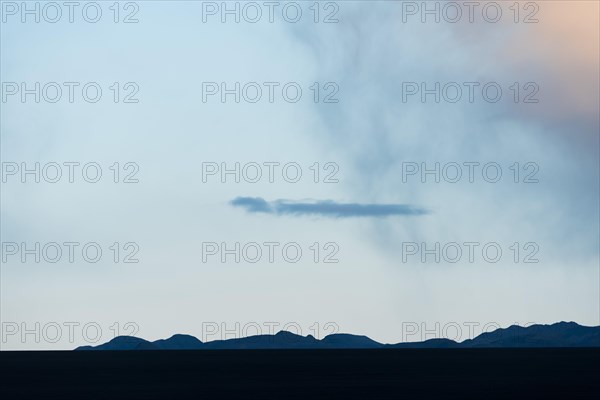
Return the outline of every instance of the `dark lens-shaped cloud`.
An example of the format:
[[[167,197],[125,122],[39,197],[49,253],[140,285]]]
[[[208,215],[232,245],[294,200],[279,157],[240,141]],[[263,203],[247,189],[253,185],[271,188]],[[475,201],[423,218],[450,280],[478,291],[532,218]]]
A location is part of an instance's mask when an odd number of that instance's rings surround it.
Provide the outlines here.
[[[299,202],[287,200],[277,200],[269,202],[259,197],[237,197],[229,203],[236,207],[240,207],[251,213],[265,213],[277,215],[312,216],[320,216],[338,218],[365,217],[418,216],[428,214],[427,210],[409,205],[403,204],[371,204],[349,203],[341,203],[330,200],[303,202]]]
[[[231,205],[244,208],[249,212],[254,213],[261,213],[259,212],[268,213],[274,212],[268,202],[263,199],[259,197],[255,198],[251,197],[238,197],[230,202]]]

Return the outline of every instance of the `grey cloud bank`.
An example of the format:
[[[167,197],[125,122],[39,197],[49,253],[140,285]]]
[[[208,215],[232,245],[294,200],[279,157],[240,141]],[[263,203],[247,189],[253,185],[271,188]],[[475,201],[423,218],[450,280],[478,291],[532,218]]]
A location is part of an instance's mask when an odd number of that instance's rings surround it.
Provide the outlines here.
[[[429,211],[415,206],[403,204],[370,204],[348,203],[339,203],[331,200],[327,200],[304,202],[299,202],[287,200],[277,200],[269,202],[262,198],[258,197],[237,197],[230,202],[231,206],[244,208],[248,213],[264,213],[278,215],[284,215],[303,216],[307,215],[340,218],[367,217],[418,216],[428,214]]]

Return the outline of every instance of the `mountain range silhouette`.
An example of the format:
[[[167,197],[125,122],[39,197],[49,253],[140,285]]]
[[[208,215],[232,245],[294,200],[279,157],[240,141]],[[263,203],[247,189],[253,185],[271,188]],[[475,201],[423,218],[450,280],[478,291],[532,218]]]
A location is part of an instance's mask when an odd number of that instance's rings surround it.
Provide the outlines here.
[[[286,331],[281,331],[274,335],[259,335],[232,339],[203,342],[191,335],[177,334],[167,339],[160,339],[153,342],[131,336],[119,336],[106,343],[96,346],[81,346],[74,350],[224,350],[247,349],[365,349],[416,348],[518,348],[585,347],[600,347],[600,326],[592,327],[582,326],[574,322],[560,322],[550,325],[535,325],[524,327],[516,325],[482,334],[474,338],[458,342],[448,339],[432,339],[419,342],[406,342],[394,344],[382,344],[364,336],[348,334],[331,334],[320,340],[311,335],[303,336]]]

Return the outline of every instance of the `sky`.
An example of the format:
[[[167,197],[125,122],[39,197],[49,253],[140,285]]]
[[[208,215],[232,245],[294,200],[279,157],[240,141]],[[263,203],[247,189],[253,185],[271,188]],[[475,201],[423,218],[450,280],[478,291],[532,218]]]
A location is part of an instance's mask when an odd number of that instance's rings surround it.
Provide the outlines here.
[[[262,3],[226,2],[239,15],[223,12],[224,2],[166,1],[119,2],[83,2],[71,12],[59,1],[56,9],[39,2],[26,3],[40,15],[23,13],[20,2],[2,2],[0,41],[2,94],[0,117],[2,176],[1,207],[2,264],[0,272],[1,349],[66,349],[105,342],[120,333],[154,340],[185,332],[207,341],[287,330],[320,338],[335,332],[361,334],[386,344],[447,336],[460,341],[498,327],[567,321],[593,326],[600,325],[599,2],[592,1],[482,2],[472,11],[462,2],[339,1],[335,2],[275,2],[272,10]]]

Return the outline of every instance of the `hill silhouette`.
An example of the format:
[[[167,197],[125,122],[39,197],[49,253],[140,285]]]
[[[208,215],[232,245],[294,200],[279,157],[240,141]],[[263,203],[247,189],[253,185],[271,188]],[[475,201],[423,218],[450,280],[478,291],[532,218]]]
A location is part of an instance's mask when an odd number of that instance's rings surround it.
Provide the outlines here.
[[[550,325],[534,325],[527,327],[514,325],[504,329],[498,329],[461,342],[445,339],[432,339],[420,342],[407,342],[395,344],[382,344],[364,336],[348,334],[331,334],[320,340],[310,335],[304,336],[285,331],[281,331],[274,335],[258,335],[241,338],[203,342],[191,335],[176,334],[169,338],[157,340],[153,342],[130,336],[119,336],[104,344],[96,346],[81,346],[74,350],[216,350],[239,349],[357,349],[412,348],[478,348],[581,347],[600,347],[600,327],[586,327],[573,322],[561,322]]]

